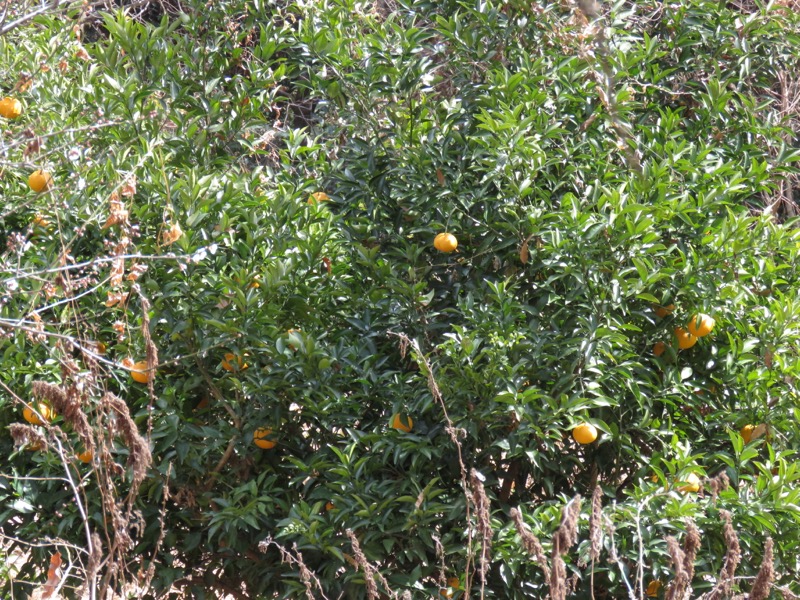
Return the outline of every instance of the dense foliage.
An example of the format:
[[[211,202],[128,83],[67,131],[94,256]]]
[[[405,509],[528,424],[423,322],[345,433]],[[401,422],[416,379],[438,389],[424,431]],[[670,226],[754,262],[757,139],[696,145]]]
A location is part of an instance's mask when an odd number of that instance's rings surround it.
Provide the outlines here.
[[[594,555],[589,534],[591,502],[582,503],[577,545],[563,556],[576,598],[664,597],[677,574],[665,537],[683,539],[696,523],[701,540],[690,579],[696,596],[714,589],[731,543],[722,526],[728,510],[744,556],[729,594],[748,592],[763,560],[765,539],[774,538],[775,586],[800,595],[800,475],[796,469],[800,328],[800,231],[795,227],[800,96],[800,19],[788,3],[735,5],[705,0],[594,4],[506,2],[190,0],[101,10],[78,4],[43,13],[0,36],[0,85],[24,107],[20,117],[3,120],[0,232],[2,239],[0,466],[1,595],[24,598],[47,579],[48,560],[57,549],[69,567],[62,594],[79,597],[81,582],[145,597],[302,597],[372,597],[364,562],[379,572],[378,593],[431,597],[544,598],[554,587],[524,547],[510,512],[515,508],[548,553],[569,499],[602,489],[602,551]],[[692,347],[680,350],[673,330],[700,312],[714,317],[715,327]],[[51,424],[22,427],[24,405],[44,399],[60,411]],[[53,187],[37,194],[27,184],[36,168],[52,173]],[[597,442],[577,444],[571,430],[584,421],[598,428]],[[432,241],[444,231],[458,238],[455,252],[438,252]],[[694,472],[706,483],[698,494],[679,489]],[[5,22],[35,9],[18,3]],[[73,457],[89,448],[88,463]]]

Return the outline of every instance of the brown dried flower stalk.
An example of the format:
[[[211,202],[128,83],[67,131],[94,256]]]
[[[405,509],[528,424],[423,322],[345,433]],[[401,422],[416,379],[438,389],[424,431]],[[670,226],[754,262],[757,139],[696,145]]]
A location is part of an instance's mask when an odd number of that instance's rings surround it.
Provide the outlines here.
[[[279,552],[281,556],[281,562],[296,566],[299,572],[299,577],[305,588],[305,595],[310,600],[315,600],[314,587],[316,587],[323,598],[327,598],[324,593],[323,589],[319,580],[313,572],[308,567],[305,563],[296,543],[293,546],[291,552],[276,542],[270,536],[258,544],[258,548],[262,553],[266,553],[271,545],[275,547]]]
[[[736,569],[741,559],[741,552],[738,537],[732,525],[731,512],[722,510],[720,513],[724,521],[723,530],[723,535],[726,547],[726,553],[722,570],[717,583],[708,595],[706,600],[723,600],[730,595]]]
[[[516,527],[518,533],[522,540],[523,546],[528,553],[534,558],[544,573],[546,579],[550,578],[550,570],[544,550],[538,538],[534,535],[523,521],[519,509],[513,508],[510,513]]]
[[[368,600],[378,600],[379,596],[377,586],[375,582],[375,571],[373,567],[366,558],[361,549],[358,541],[355,535],[351,529],[347,529],[346,534],[350,540],[355,558],[358,565],[363,571],[365,575],[365,582]]]
[[[685,569],[686,558],[676,539],[671,536],[666,537],[667,548],[670,555],[672,564],[675,570],[675,576],[673,580],[669,585],[666,591],[665,600],[683,600],[687,588],[690,582],[688,575]]]
[[[712,501],[715,501],[719,493],[729,487],[730,481],[727,475],[724,471],[722,471],[714,477],[708,480],[707,485],[710,490],[712,498]]]
[[[71,386],[65,390],[60,386],[41,381],[34,381],[32,385],[32,392],[35,397],[47,400],[55,410],[78,433],[85,448],[90,451],[94,451],[95,447],[92,431],[87,417],[82,408],[82,395],[75,386]]]
[[[773,558],[774,543],[771,537],[768,537],[765,544],[763,560],[761,566],[753,584],[748,600],[765,600],[768,598],[773,581],[775,576]]]
[[[27,446],[32,449],[45,449],[48,445],[45,437],[35,428],[30,425],[22,423],[12,423],[9,427],[9,431],[12,438],[17,446]]]
[[[552,564],[549,582],[551,600],[565,600],[567,592],[567,579],[566,566],[562,557],[577,540],[578,522],[582,500],[580,495],[576,495],[574,499],[565,507],[562,513],[562,521],[560,526],[553,537]]]
[[[472,469],[470,475],[470,484],[472,499],[476,510],[477,528],[481,538],[480,571],[481,579],[484,584],[489,565],[489,558],[492,544],[493,532],[491,525],[490,504],[480,477],[475,469]]]
[[[684,540],[683,550],[684,554],[684,570],[686,571],[688,579],[687,590],[684,595],[691,592],[691,582],[694,576],[694,562],[699,548],[701,544],[700,532],[692,520],[688,518],[687,523],[687,534]]]
[[[146,476],[146,472],[152,461],[152,456],[148,444],[140,434],[137,427],[130,414],[128,407],[124,401],[112,393],[108,392],[103,397],[103,404],[108,406],[114,414],[117,427],[129,451],[129,462],[133,470],[133,481],[131,496],[135,496],[139,486]]]

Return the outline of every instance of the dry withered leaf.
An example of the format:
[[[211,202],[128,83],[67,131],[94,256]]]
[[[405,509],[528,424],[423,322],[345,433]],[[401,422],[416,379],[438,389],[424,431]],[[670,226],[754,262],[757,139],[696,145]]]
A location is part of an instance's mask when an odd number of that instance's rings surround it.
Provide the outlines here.
[[[178,241],[183,234],[183,232],[178,222],[174,222],[168,229],[162,233],[162,244],[166,246],[170,245]]]

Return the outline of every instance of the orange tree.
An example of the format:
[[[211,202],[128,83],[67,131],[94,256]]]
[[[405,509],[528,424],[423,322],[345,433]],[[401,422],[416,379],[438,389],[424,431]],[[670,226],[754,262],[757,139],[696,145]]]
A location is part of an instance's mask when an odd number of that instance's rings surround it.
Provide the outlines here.
[[[640,2],[626,5],[429,2],[248,3],[231,0],[210,4],[187,2],[163,15],[155,2],[146,12],[92,13],[84,9],[39,15],[0,37],[4,88],[23,108],[4,121],[2,304],[3,347],[0,496],[0,551],[12,557],[0,578],[5,594],[23,598],[47,580],[71,596],[105,597],[110,589],[143,597],[433,597],[562,598],[567,586],[579,597],[682,596],[687,587],[720,599],[759,583],[797,593],[798,477],[795,464],[798,290],[796,210],[798,18],[783,4],[733,6],[685,0],[669,9]],[[68,567],[63,581],[46,567],[57,551]],[[735,548],[748,559],[730,572]],[[593,508],[571,499],[594,495]]]

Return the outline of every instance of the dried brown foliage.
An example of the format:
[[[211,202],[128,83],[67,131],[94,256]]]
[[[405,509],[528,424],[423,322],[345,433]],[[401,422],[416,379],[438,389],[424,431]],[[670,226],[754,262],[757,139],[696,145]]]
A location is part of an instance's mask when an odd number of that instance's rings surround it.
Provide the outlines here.
[[[472,469],[470,475],[470,485],[472,497],[472,501],[475,507],[477,522],[477,527],[480,537],[481,549],[479,574],[480,572],[482,582],[485,582],[486,575],[489,565],[489,558],[491,550],[493,534],[493,530],[491,524],[491,519],[490,504],[480,477],[475,469]]]
[[[692,520],[687,520],[687,531],[683,546],[684,558],[684,570],[686,571],[688,580],[687,592],[691,592],[691,582],[694,576],[694,562],[696,558],[698,550],[701,544],[700,532]]]
[[[79,392],[76,386],[72,385],[65,389],[56,385],[41,381],[34,381],[32,385],[32,392],[35,397],[47,400],[53,407],[76,432],[87,450],[94,451],[95,446],[91,427],[83,408],[84,395]]]
[[[544,573],[546,579],[550,578],[550,570],[545,553],[540,541],[529,529],[522,520],[522,516],[519,510],[512,508],[510,514],[516,526],[516,529],[522,540],[523,546],[528,553],[534,558]]]
[[[774,548],[774,543],[772,538],[768,537],[765,544],[764,550],[764,554],[761,566],[753,584],[748,600],[767,600],[775,577],[773,552]]]
[[[562,515],[562,521],[553,538],[553,543],[551,565],[551,571],[549,580],[550,596],[552,600],[565,600],[567,593],[567,579],[566,566],[562,557],[577,540],[578,522],[582,500],[579,494],[564,508]]]
[[[726,473],[722,471],[714,477],[709,479],[707,482],[707,486],[710,490],[712,498],[715,502],[719,493],[730,486],[730,481]]]
[[[279,552],[281,556],[281,562],[297,566],[299,573],[299,577],[305,588],[305,594],[308,600],[312,600],[316,599],[315,590],[319,592],[321,598],[327,598],[319,580],[313,572],[309,569],[304,560],[302,554],[295,543],[292,547],[292,551],[288,550],[276,542],[270,537],[258,544],[258,548],[262,553],[266,553],[270,546],[274,546]]]
[[[9,425],[9,431],[12,438],[17,446],[23,446],[27,445],[32,447],[46,449],[48,446],[46,438],[34,427],[30,425],[22,423],[13,423]]]
[[[364,571],[367,596],[368,600],[378,600],[379,596],[377,586],[375,582],[376,571],[366,558],[361,549],[357,538],[351,529],[347,529],[346,533],[351,543],[356,564]]]
[[[130,414],[128,407],[124,401],[112,393],[108,392],[103,396],[102,404],[110,409],[115,418],[114,423],[116,429],[120,434],[126,446],[129,450],[129,457],[128,462],[133,472],[133,480],[131,496],[135,496],[138,488],[144,479],[148,468],[152,462],[152,458],[149,445],[139,432],[137,427]]]
[[[722,570],[719,576],[718,582],[708,595],[706,600],[722,600],[730,595],[736,569],[741,559],[741,552],[738,537],[732,525],[731,513],[723,510],[720,514],[723,520],[723,535],[726,547],[726,553]]]
[[[682,600],[690,582],[688,575],[685,568],[686,557],[677,540],[671,536],[666,537],[667,548],[675,573],[674,577],[667,589],[665,596],[665,600]]]

